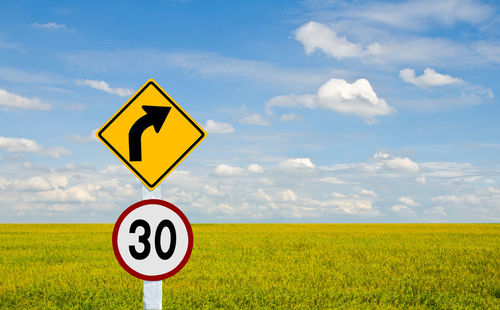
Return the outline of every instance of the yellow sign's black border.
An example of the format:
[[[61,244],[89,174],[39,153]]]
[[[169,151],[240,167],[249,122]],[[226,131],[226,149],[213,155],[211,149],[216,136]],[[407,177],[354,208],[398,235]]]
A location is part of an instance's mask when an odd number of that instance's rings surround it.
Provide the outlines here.
[[[106,124],[98,133],[99,138],[123,161],[141,180],[151,188],[155,188],[162,179],[175,167],[205,136],[205,133],[177,104],[152,81],[149,81],[111,120],[109,120]],[[161,176],[152,184],[147,181],[113,146],[102,136],[103,132],[128,108],[150,85],[154,86],[189,122],[198,130],[201,135]]]

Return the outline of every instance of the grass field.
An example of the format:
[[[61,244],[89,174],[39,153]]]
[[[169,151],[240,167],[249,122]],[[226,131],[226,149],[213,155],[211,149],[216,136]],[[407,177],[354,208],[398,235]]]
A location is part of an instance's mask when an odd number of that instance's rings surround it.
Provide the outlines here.
[[[393,225],[281,224],[247,224],[208,225],[194,224],[194,246],[191,258],[185,268],[173,277],[163,281],[163,309],[221,308],[272,308],[295,309],[351,308],[463,308],[500,309],[500,224],[397,224]],[[142,281],[132,277],[121,268],[115,259],[111,244],[112,225],[34,224],[2,224],[0,228],[0,309],[142,309]]]

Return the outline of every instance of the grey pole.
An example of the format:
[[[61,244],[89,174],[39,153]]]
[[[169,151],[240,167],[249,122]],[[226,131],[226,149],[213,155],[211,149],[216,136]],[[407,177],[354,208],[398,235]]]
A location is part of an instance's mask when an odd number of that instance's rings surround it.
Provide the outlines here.
[[[143,309],[147,309],[162,310],[162,281],[149,281],[143,280]],[[161,199],[161,184],[151,191],[143,185],[143,200],[150,199]]]

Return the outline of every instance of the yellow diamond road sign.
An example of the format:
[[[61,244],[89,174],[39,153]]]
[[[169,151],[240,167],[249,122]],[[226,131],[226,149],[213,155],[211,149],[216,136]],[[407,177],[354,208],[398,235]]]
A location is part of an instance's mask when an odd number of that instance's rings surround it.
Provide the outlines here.
[[[154,80],[150,79],[126,102],[124,106],[115,113],[97,132],[97,137],[152,191],[206,136],[205,131],[166,93]]]

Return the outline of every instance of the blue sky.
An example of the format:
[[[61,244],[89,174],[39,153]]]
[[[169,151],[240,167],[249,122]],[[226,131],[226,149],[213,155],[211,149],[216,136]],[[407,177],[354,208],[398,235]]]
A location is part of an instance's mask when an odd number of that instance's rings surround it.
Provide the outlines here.
[[[146,4],[140,1],[71,3],[58,1],[29,1],[1,2],[0,11],[0,222],[114,222],[123,209],[142,198],[142,185],[107,148],[94,138],[94,131],[110,118],[147,79],[153,78],[209,133],[205,141],[161,184],[164,199],[177,205],[194,222],[498,222],[500,218],[500,110],[499,106],[500,30],[499,6],[496,1],[420,1],[249,1],[168,1]]]

